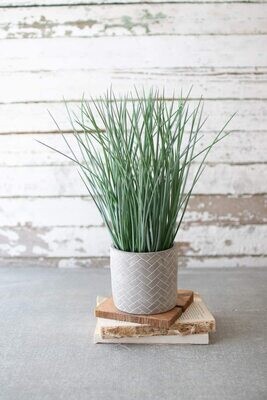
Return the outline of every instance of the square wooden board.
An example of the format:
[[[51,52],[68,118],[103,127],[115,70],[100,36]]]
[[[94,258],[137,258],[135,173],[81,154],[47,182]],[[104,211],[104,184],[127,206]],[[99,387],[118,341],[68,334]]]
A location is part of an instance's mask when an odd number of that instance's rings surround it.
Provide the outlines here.
[[[99,318],[104,318],[138,323],[140,324],[144,324],[159,328],[164,328],[168,329],[177,319],[189,306],[193,301],[194,295],[192,291],[179,289],[177,293],[177,305],[171,310],[164,313],[149,315],[145,315],[131,314],[123,312],[117,309],[113,301],[112,297],[108,298],[105,300],[95,308],[95,316]]]

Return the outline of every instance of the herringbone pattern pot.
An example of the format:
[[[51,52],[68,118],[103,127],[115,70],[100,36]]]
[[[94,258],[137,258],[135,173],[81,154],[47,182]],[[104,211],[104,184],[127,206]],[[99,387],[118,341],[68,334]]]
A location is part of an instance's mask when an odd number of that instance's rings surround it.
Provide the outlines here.
[[[118,250],[112,247],[110,253],[111,275],[113,299],[116,306],[119,310],[130,313],[139,314],[154,314],[164,312],[173,308],[176,304],[177,292],[177,251],[174,245],[172,248],[164,251],[143,253],[126,252]]]

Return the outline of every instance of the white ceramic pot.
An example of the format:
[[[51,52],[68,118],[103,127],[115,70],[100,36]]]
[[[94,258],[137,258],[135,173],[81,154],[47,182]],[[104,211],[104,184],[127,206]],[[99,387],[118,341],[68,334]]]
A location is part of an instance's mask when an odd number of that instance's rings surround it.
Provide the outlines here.
[[[177,297],[177,250],[175,245],[171,248],[163,251],[142,253],[120,251],[111,246],[110,255],[111,278],[113,299],[116,306],[119,310],[129,313],[140,314],[154,314],[168,311],[176,305]]]

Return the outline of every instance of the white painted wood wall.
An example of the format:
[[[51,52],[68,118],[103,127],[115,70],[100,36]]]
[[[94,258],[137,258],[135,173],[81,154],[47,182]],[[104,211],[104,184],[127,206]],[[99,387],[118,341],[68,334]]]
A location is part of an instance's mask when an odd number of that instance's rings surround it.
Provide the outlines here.
[[[109,237],[95,208],[78,178],[75,168],[64,159],[35,142],[35,138],[60,147],[60,138],[47,110],[51,111],[67,135],[70,129],[62,101],[63,96],[76,108],[83,93],[94,96],[101,94],[112,83],[115,92],[121,93],[134,86],[165,86],[167,94],[175,88],[187,90],[193,84],[194,98],[202,94],[206,100],[206,111],[210,116],[205,129],[208,134],[219,128],[234,111],[238,112],[230,127],[235,131],[211,155],[204,175],[191,202],[180,236],[180,266],[266,266],[267,142],[267,1],[204,0],[184,1],[143,1],[26,0],[0,1],[0,256],[2,265],[20,263],[65,266],[107,265]]]

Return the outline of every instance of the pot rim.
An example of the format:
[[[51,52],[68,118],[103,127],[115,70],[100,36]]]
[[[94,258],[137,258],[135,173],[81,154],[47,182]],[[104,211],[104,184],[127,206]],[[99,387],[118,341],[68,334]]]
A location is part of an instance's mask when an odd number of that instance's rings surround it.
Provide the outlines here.
[[[113,245],[110,246],[110,250],[118,252],[126,255],[127,254],[131,254],[143,255],[158,254],[168,252],[173,249],[174,251],[176,247],[176,244],[178,243],[174,242],[172,247],[168,248],[169,249],[162,250],[151,252],[135,252],[125,251],[118,249]]]

